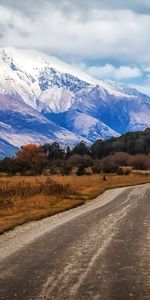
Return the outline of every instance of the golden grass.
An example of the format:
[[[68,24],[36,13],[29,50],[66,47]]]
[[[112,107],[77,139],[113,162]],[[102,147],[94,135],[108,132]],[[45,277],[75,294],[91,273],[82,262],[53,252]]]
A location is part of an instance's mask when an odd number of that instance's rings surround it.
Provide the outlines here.
[[[0,233],[13,228],[16,226],[32,220],[37,220],[64,211],[82,204],[86,201],[94,198],[108,189],[134,185],[150,182],[150,176],[130,174],[126,176],[112,175],[106,175],[106,181],[103,180],[103,176],[98,175],[82,176],[81,177],[75,176],[60,176],[56,175],[52,176],[50,180],[47,176],[30,177],[17,176],[9,177],[0,176]]]

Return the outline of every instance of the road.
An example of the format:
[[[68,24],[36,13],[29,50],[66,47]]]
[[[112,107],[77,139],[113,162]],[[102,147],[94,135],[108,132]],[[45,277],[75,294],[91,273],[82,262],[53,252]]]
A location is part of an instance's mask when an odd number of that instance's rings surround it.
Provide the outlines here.
[[[0,300],[51,300],[55,299],[62,300],[66,299],[73,300],[99,300],[126,300],[130,299],[141,300],[150,299],[150,183],[142,186],[118,189],[108,191],[94,200],[83,206],[56,216],[21,226],[12,231],[5,234],[0,237]]]

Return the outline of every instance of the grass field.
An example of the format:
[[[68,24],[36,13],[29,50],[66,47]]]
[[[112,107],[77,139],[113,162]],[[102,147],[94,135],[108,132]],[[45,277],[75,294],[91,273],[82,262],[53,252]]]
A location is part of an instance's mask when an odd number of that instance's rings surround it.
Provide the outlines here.
[[[45,177],[47,176],[31,177],[16,176],[10,177],[0,176],[0,234],[19,225],[32,220],[37,220],[69,209],[81,205],[107,190],[107,189],[140,184],[150,182],[150,176],[131,174],[126,176],[112,175],[106,175],[106,181],[103,180],[103,175],[80,176],[82,177],[74,176],[58,176]]]

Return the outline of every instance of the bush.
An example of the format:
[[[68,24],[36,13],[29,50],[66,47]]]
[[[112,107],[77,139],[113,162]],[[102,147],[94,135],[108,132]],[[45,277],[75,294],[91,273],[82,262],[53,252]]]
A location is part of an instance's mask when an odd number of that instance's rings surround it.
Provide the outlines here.
[[[96,160],[93,161],[92,169],[93,173],[95,173],[100,174],[102,171],[102,165],[101,160],[96,159]]]
[[[150,155],[146,155],[138,154],[134,156],[130,156],[128,160],[128,163],[129,165],[134,167],[134,169],[141,170],[146,170],[150,168]]]
[[[55,195],[59,194],[63,195],[67,195],[68,192],[70,192],[70,187],[69,185],[65,185],[58,183],[54,181],[50,178],[48,178],[44,184],[43,182],[42,189],[42,193],[46,195],[54,194]]]
[[[77,176],[85,175],[84,174],[84,169],[85,169],[84,165],[80,165],[77,171]]]

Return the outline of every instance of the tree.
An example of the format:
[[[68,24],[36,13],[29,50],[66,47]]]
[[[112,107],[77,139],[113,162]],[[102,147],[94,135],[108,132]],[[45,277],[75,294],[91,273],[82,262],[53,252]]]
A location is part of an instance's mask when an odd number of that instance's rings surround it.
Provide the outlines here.
[[[89,155],[90,154],[90,150],[88,146],[82,141],[74,147],[72,152],[73,154],[84,155]]]
[[[17,154],[18,155],[16,155],[18,159],[25,161],[27,161],[31,163],[35,163],[37,160],[37,159],[46,157],[46,156],[42,148],[42,147],[39,146],[35,144],[27,144],[29,145],[22,146],[20,150]]]
[[[97,140],[91,147],[91,154],[94,159],[101,159],[103,157],[108,155],[112,150],[111,143],[109,141]]]
[[[31,170],[33,173],[34,174],[41,174],[44,168],[46,168],[48,161],[46,154],[43,149],[43,147],[33,144],[30,144],[23,146],[17,154],[17,158],[16,161],[20,161],[20,172],[24,172],[23,168],[21,168],[21,164],[25,163],[27,167],[28,166],[27,170]]]
[[[49,159],[52,160],[64,159],[65,155],[65,150],[60,148],[60,147],[59,143],[55,142],[51,144],[45,144],[43,148]]]
[[[83,164],[81,164],[78,169],[77,172],[77,176],[81,176],[84,175],[84,171],[85,167]]]
[[[0,161],[0,172],[5,172],[9,174],[14,175],[17,173],[24,173],[26,171],[30,168],[30,163],[28,162],[23,161],[19,159],[13,158],[5,158],[4,160]]]
[[[66,159],[70,158],[72,154],[72,151],[70,147],[68,146],[67,145],[65,156]]]

